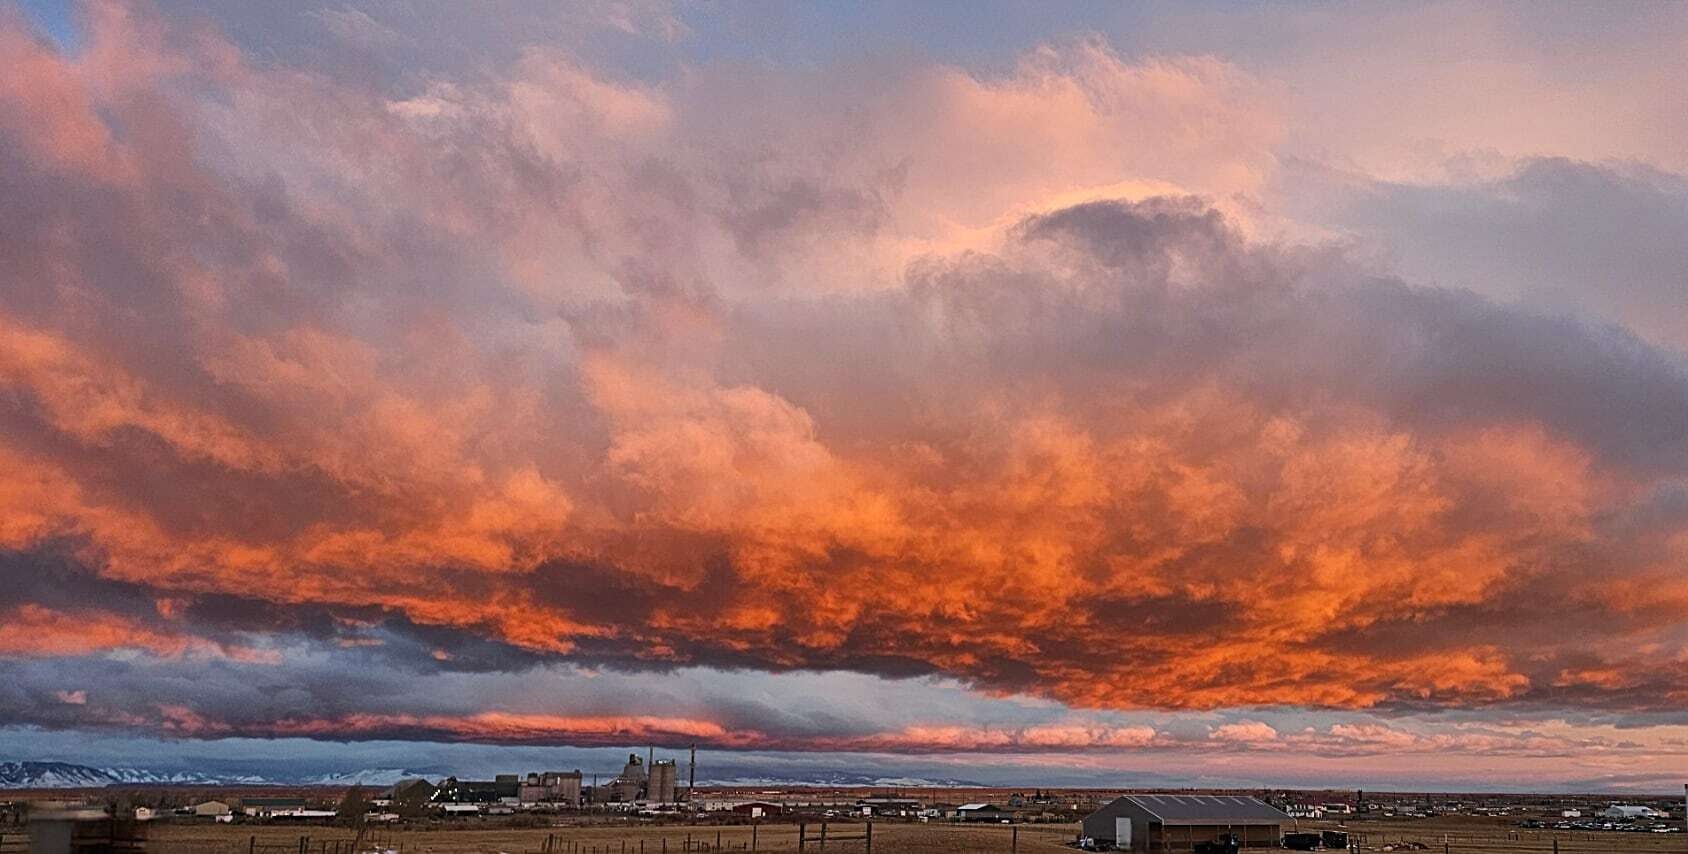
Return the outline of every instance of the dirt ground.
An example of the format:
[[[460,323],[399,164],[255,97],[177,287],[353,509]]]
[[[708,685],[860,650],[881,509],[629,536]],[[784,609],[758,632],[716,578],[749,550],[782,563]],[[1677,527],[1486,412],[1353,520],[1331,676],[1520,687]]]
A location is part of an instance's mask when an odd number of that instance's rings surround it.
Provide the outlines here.
[[[1643,854],[1650,852],[1677,854],[1688,852],[1688,840],[1682,832],[1669,834],[1535,830],[1518,828],[1515,821],[1503,818],[1449,816],[1416,820],[1348,822],[1344,827],[1331,822],[1302,822],[1302,829],[1336,829],[1348,831],[1365,851],[1382,851],[1387,844],[1416,843],[1426,845],[1428,851],[1456,854],[1518,854],[1559,851],[1563,854]]]
[[[715,826],[606,826],[539,828],[497,828],[471,822],[458,827],[381,831],[374,839],[376,850],[413,854],[545,854],[680,854],[722,851],[797,852],[799,828],[794,824]],[[913,854],[970,854],[1071,851],[1078,825],[1028,825],[1013,827],[875,822],[873,829],[873,847],[876,852],[909,852]],[[193,854],[316,854],[343,854],[350,854],[351,831],[340,828],[169,824],[153,828],[148,839],[148,851]],[[804,852],[835,851],[844,854],[866,851],[865,824],[828,823],[825,847],[821,848],[819,823],[807,825]]]
[[[796,824],[762,824],[753,831],[750,826],[646,826],[602,825],[582,827],[512,828],[471,821],[462,825],[379,831],[371,848],[403,854],[610,854],[683,854],[690,852],[749,851],[792,852],[798,850]],[[1560,854],[1683,854],[1688,848],[1684,834],[1598,833],[1519,829],[1505,819],[1450,817],[1411,821],[1366,821],[1340,826],[1327,822],[1302,822],[1302,829],[1336,828],[1348,830],[1367,852],[1411,842],[1426,845],[1429,851],[1465,854],[1516,854],[1553,852],[1556,838]],[[151,830],[148,851],[201,854],[350,854],[351,831],[342,828],[163,824]],[[893,854],[1015,854],[1016,833],[1011,827],[875,822],[874,850]],[[1077,824],[1019,826],[1017,851],[1032,854],[1073,850],[1069,845],[1078,832]],[[805,852],[833,851],[845,854],[865,851],[864,824],[830,824],[825,849],[820,848],[818,823],[808,825]]]

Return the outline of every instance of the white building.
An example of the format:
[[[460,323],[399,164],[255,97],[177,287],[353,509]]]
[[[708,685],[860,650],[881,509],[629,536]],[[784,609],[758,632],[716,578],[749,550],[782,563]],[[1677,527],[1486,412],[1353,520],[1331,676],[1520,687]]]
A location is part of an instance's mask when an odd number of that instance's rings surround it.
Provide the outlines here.
[[[1625,820],[1643,818],[1652,818],[1658,815],[1657,811],[1650,807],[1635,805],[1614,804],[1599,813],[1602,818]]]

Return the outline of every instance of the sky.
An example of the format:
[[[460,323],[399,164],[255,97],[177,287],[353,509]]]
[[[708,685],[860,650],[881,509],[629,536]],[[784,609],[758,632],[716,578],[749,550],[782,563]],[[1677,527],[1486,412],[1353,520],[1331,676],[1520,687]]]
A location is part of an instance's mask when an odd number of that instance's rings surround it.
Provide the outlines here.
[[[1688,4],[855,3],[100,2],[0,1],[0,756],[116,765],[615,771],[619,752],[698,746],[707,768],[798,776],[836,769],[1020,785],[1211,785],[1674,792],[1688,763],[1688,125]]]

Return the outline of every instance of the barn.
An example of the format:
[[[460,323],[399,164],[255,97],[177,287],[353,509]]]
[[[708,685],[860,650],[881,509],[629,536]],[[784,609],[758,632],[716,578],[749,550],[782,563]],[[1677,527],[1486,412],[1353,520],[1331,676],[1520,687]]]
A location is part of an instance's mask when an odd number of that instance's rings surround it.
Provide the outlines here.
[[[956,808],[953,814],[954,820],[962,822],[989,822],[993,823],[1011,821],[1014,813],[1002,809],[994,805],[985,803],[969,803]]]
[[[1284,827],[1294,821],[1283,812],[1255,798],[1243,796],[1167,794],[1141,794],[1119,797],[1083,819],[1083,834],[1099,843],[1112,845],[1119,850],[1145,852],[1191,852],[1201,844],[1233,838],[1244,848],[1278,848]]]
[[[756,818],[781,815],[784,810],[783,804],[765,801],[750,801],[737,803],[730,807],[731,812]]]

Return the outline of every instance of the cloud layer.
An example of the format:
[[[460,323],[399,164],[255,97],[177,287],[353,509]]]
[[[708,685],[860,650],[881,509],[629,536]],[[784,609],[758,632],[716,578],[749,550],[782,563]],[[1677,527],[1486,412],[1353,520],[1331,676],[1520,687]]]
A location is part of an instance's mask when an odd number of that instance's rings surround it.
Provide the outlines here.
[[[244,735],[608,744],[691,741],[759,750],[1234,749],[1302,740],[1308,750],[1442,751],[1466,743],[1356,717],[1302,733],[1241,716],[1183,735],[1114,714],[1263,707],[1675,719],[1687,698],[1688,373],[1667,311],[1684,195],[1680,176],[1559,160],[1522,160],[1510,176],[1464,187],[1318,177],[1323,197],[1273,212],[1258,203],[1284,191],[1282,86],[1217,58],[1122,58],[1097,37],[1048,45],[991,74],[910,61],[802,71],[706,64],[654,80],[614,75],[563,51],[527,45],[492,67],[404,76],[253,53],[216,24],[151,8],[89,7],[77,50],[60,49],[13,16],[0,29],[0,330],[0,573],[7,585],[0,659],[19,678],[0,706],[4,723],[150,729],[201,737]],[[773,706],[735,716],[722,697],[675,714],[639,711],[613,692],[594,707],[541,710],[512,684],[447,701],[308,688],[347,669],[474,679],[546,668],[851,673],[950,680],[982,696],[1048,699],[1079,717],[1000,722],[960,718],[779,727]],[[1576,239],[1630,258],[1607,290],[1576,265],[1524,265],[1540,245],[1580,256]],[[382,55],[376,19],[320,17],[323,56]],[[1391,242],[1405,278],[1354,239],[1286,237],[1296,215]],[[191,674],[274,672],[269,703],[234,702]],[[1633,214],[1632,251],[1602,231]],[[1552,746],[1508,730],[1497,749]],[[1514,272],[1504,285],[1471,281],[1496,267]]]

